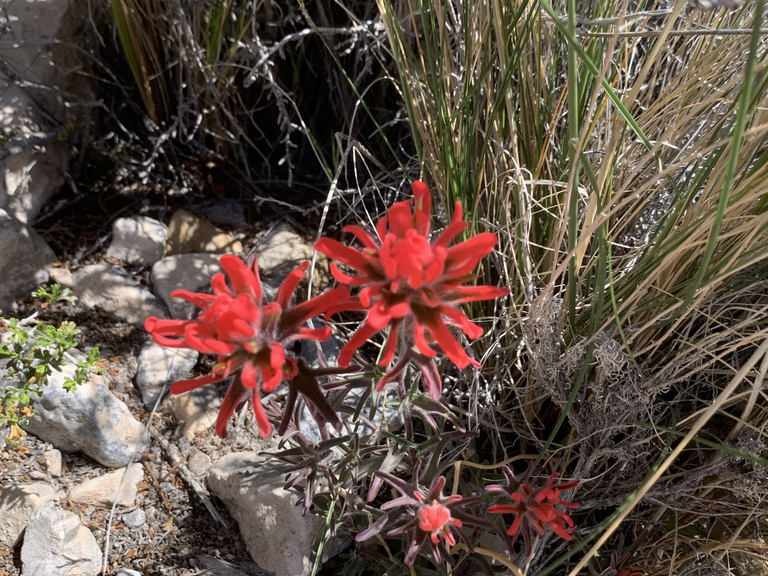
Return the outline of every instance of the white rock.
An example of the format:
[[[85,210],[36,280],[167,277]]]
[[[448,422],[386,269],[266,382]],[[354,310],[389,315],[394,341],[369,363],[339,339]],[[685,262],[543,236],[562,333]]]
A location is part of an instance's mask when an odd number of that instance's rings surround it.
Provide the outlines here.
[[[120,319],[130,323],[143,325],[146,318],[153,316],[161,318],[165,317],[166,313],[161,304],[153,294],[140,286],[127,274],[119,268],[107,265],[95,264],[83,267],[73,274],[74,285],[73,290],[83,304],[90,307],[98,307]]]
[[[199,309],[193,305],[183,300],[171,298],[170,294],[177,289],[183,289],[195,292],[210,292],[210,283],[213,276],[222,271],[219,262],[219,256],[214,254],[196,253],[194,254],[183,254],[167,257],[154,264],[152,268],[151,277],[154,292],[167,307],[172,317],[178,319],[190,319],[197,316]]]
[[[102,464],[111,467],[122,467],[132,462],[135,451],[142,452],[147,448],[149,440],[143,425],[134,418],[125,404],[110,392],[103,377],[96,375],[91,377],[89,381],[79,386],[74,393],[68,392],[61,386],[66,376],[73,377],[75,366],[70,362],[58,372],[54,371],[42,391],[42,397],[36,400],[34,406],[35,414],[25,429],[45,441],[49,442],[61,450],[70,451],[80,451]],[[75,358],[82,357],[80,352],[69,350]]]
[[[101,572],[102,553],[92,533],[80,523],[79,517],[70,512],[60,510],[49,504],[38,509],[28,523],[21,552],[22,568],[22,576],[95,576]]]
[[[190,452],[187,463],[190,472],[198,476],[204,475],[210,468],[212,461],[208,455],[196,448],[193,448]]]
[[[105,257],[119,259],[131,265],[144,266],[151,265],[160,260],[164,255],[168,229],[163,223],[147,216],[134,216],[127,218],[118,218],[113,224],[113,235],[111,243]]]
[[[258,250],[257,251],[259,268],[266,274],[279,274],[283,275],[291,271],[303,261],[312,259],[313,247],[289,226],[285,224],[281,224],[274,229],[265,232],[257,237]]]
[[[54,499],[55,493],[51,487],[42,482],[22,484],[8,484],[0,488],[0,544],[10,548],[14,547],[32,515],[45,503]]]
[[[195,557],[196,565],[195,568],[200,571],[196,572],[196,576],[268,576],[264,571],[259,569],[257,565],[249,562],[247,563],[240,561],[238,563],[239,567],[220,558],[216,558],[206,555],[199,555]],[[245,569],[245,571],[239,568]]]
[[[142,576],[141,573],[135,570],[130,569],[126,568],[119,568],[115,574],[115,576]]]
[[[204,433],[215,424],[222,401],[216,386],[210,385],[179,395],[172,395],[168,401],[172,413],[178,422],[184,423],[182,434],[189,440],[193,439],[196,435]]]
[[[124,514],[122,518],[123,522],[127,527],[135,529],[140,527],[146,523],[147,516],[145,512],[141,509],[137,509],[125,515]]]
[[[242,243],[221,229],[215,226],[206,220],[182,209],[175,212],[172,216],[168,228],[167,254],[208,253],[222,254],[227,253],[238,253],[242,251]]]
[[[6,311],[6,316],[15,306],[15,298],[27,298],[34,289],[48,280],[48,274],[44,268],[55,259],[54,253],[41,237],[31,228],[13,218],[4,210],[0,209],[0,310]]]
[[[139,354],[136,381],[141,392],[144,405],[149,409],[153,409],[158,398],[166,385],[186,377],[197,362],[199,355],[197,351],[190,349],[168,348],[159,345],[152,341],[145,345]]]
[[[144,479],[144,470],[142,465],[137,462],[126,467],[88,480],[73,488],[69,494],[69,498],[74,502],[96,506],[111,507],[116,500],[118,506],[128,507],[134,505],[139,483]]]
[[[72,144],[60,141],[59,134],[64,134],[66,123],[78,121],[64,106],[62,92],[76,92],[84,96],[89,89],[82,76],[72,72],[82,63],[74,61],[75,50],[62,49],[62,44],[50,41],[56,37],[65,41],[72,41],[75,32],[72,22],[84,20],[66,12],[75,3],[67,1],[13,2],[5,8],[3,14],[3,46],[0,50],[0,58],[7,68],[8,74],[0,74],[0,129],[11,136],[0,158],[0,206],[20,221],[30,223],[43,206],[64,183]],[[73,105],[82,118],[90,112]],[[19,85],[21,80],[28,84],[23,88]],[[35,85],[52,88],[35,89]]]
[[[62,474],[62,453],[56,449],[46,451],[43,455],[43,462],[46,469],[53,477],[60,477]]]
[[[309,514],[305,517],[301,517],[301,507],[294,505],[299,494],[284,490],[284,475],[276,463],[267,461],[253,452],[241,452],[226,455],[216,462],[208,474],[208,485],[211,491],[224,502],[233,518],[239,523],[239,529],[251,557],[262,569],[273,572],[278,576],[308,576],[312,567],[311,558],[313,544],[319,529],[324,523],[321,518]]]

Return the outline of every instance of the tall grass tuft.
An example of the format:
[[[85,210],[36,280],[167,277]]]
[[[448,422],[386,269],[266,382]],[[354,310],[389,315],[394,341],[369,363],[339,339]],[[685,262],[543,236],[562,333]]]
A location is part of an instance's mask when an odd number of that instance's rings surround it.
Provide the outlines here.
[[[762,1],[733,10],[700,11],[681,0],[672,3],[503,0],[376,0],[389,39],[424,178],[434,183],[447,211],[460,199],[476,228],[498,232],[502,243],[485,276],[495,276],[514,291],[506,308],[480,308],[495,330],[475,351],[485,358],[486,377],[473,383],[472,396],[455,406],[496,431],[495,459],[527,454],[570,477],[585,478],[580,539],[571,549],[543,544],[529,568],[531,574],[576,574],[594,554],[586,549],[603,534],[603,550],[610,555],[614,530],[652,565],[677,574],[713,574],[726,565],[738,575],[762,566],[762,532],[768,509],[759,490],[765,470],[755,459],[768,456],[765,427],[768,402],[761,391],[768,364],[762,345],[768,336],[768,213],[764,187],[768,175],[767,48],[762,32]],[[631,495],[644,486],[643,499]]]

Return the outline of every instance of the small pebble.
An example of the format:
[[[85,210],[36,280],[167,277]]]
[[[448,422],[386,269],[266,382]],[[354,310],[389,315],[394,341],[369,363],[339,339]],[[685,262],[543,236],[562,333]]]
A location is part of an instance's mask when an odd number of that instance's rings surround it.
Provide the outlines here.
[[[62,474],[62,455],[60,451],[56,449],[46,451],[43,455],[43,462],[46,469],[53,477],[60,477]]]
[[[190,452],[187,462],[190,471],[197,476],[201,476],[205,474],[211,466],[212,461],[208,455],[196,448],[193,448]]]
[[[126,568],[120,568],[115,574],[115,576],[142,576],[141,573],[135,570],[130,569]]]
[[[125,525],[130,528],[138,528],[145,524],[146,520],[146,514],[142,509],[137,509],[121,517]]]
[[[29,477],[36,480],[42,480],[46,478],[47,477],[46,473],[43,472],[38,470],[34,470],[29,473]]]

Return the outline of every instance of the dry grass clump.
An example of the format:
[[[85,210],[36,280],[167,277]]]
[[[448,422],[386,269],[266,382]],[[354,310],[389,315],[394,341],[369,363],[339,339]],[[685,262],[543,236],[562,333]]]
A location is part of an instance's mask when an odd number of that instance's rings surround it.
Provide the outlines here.
[[[390,83],[382,81],[379,58],[385,33],[376,21],[376,9],[369,2],[355,1],[343,6],[327,1],[302,4],[275,1],[223,0],[154,2],[146,0],[112,0],[108,9],[92,17],[111,21],[112,33],[96,35],[103,58],[125,85],[116,87],[111,110],[95,148],[127,170],[126,180],[170,181],[183,190],[211,190],[217,194],[241,192],[244,197],[258,195],[260,202],[268,196],[297,205],[318,201],[339,163],[340,149],[353,140],[384,159],[386,137],[397,140],[405,134],[408,126],[396,119],[397,107],[391,103],[398,96]],[[342,126],[342,142],[334,135]]]
[[[585,478],[579,494],[581,543],[568,548],[544,542],[528,566],[530,574],[576,574],[596,549],[584,554],[598,537],[606,555],[616,546],[615,532],[653,574],[765,574],[763,532],[768,508],[764,502],[766,398],[762,390],[768,364],[766,258],[768,223],[763,187],[766,176],[766,44],[759,32],[761,8],[751,4],[734,11],[702,12],[681,1],[667,4],[522,1],[428,2],[379,0],[422,164],[448,208],[460,199],[479,227],[501,234],[501,245],[484,279],[496,275],[514,290],[508,307],[477,310],[494,319],[492,335],[475,349],[485,359],[485,379],[474,383],[475,397],[464,404],[478,425],[497,423],[496,460],[526,453],[569,477]]]

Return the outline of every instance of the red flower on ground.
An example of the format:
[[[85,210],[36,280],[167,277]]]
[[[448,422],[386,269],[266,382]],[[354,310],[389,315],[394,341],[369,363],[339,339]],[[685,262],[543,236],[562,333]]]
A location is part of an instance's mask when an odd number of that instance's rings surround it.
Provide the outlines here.
[[[446,483],[445,476],[438,476],[426,494],[417,486],[388,473],[379,472],[375,474],[399,492],[401,496],[383,504],[380,509],[387,512],[369,528],[357,535],[356,540],[362,542],[389,528],[385,535],[392,536],[408,534],[409,542],[404,562],[407,566],[412,566],[424,544],[429,540],[434,561],[437,565],[444,559],[451,563],[449,548],[455,545],[457,536],[466,544],[469,551],[473,550],[471,540],[461,529],[467,526],[472,526],[487,530],[495,530],[494,525],[486,520],[472,515],[466,509],[481,503],[484,499],[480,496],[465,498],[461,495],[443,496],[442,492]],[[404,508],[408,509],[404,519],[402,513]]]
[[[288,346],[295,341],[303,339],[323,341],[331,336],[331,327],[312,329],[302,326],[311,318],[327,312],[330,308],[349,297],[346,287],[336,288],[299,305],[290,306],[290,301],[309,264],[305,262],[290,274],[279,288],[274,302],[264,304],[261,284],[255,259],[251,270],[237,256],[223,255],[219,263],[230,279],[231,289],[227,284],[224,273],[216,274],[211,281],[214,294],[193,293],[186,290],[176,290],[170,295],[190,302],[202,309],[196,320],[166,320],[150,317],[145,321],[145,328],[159,345],[174,348],[192,348],[204,354],[217,354],[217,362],[210,374],[196,378],[175,382],[171,387],[171,393],[179,394],[235,376],[222,403],[215,430],[220,437],[226,437],[227,422],[239,405],[251,398],[261,437],[269,436],[271,426],[262,408],[260,392],[270,393],[284,380],[290,381],[316,410],[322,420],[340,428],[341,423],[320,389],[314,374],[303,362],[288,351]],[[292,389],[280,427],[286,428],[296,397],[296,392]]]
[[[507,485],[494,485],[485,487],[487,491],[503,492],[509,495],[513,504],[497,504],[487,508],[490,513],[513,514],[514,518],[507,532],[514,540],[522,533],[525,542],[526,554],[530,554],[533,531],[542,536],[547,525],[556,534],[566,540],[573,540],[572,532],[577,528],[569,515],[555,508],[559,505],[568,508],[577,508],[578,504],[561,500],[560,495],[562,491],[574,488],[580,483],[576,480],[554,484],[560,474],[555,473],[550,475],[545,486],[537,490],[526,480],[531,471],[530,467],[523,480],[517,478],[507,466],[502,468],[508,482]]]
[[[379,365],[388,366],[393,359],[397,346],[401,343],[398,364],[377,384],[378,391],[403,372],[409,361],[413,360],[421,369],[429,391],[436,400],[440,396],[442,385],[433,360],[437,353],[430,345],[437,344],[445,355],[461,370],[470,365],[479,367],[479,363],[471,358],[449,330],[447,326],[458,326],[467,337],[475,339],[483,334],[483,329],[468,319],[459,307],[463,303],[496,298],[509,294],[507,289],[488,286],[462,286],[475,278],[471,273],[480,261],[492,251],[497,241],[497,235],[484,232],[449,248],[451,241],[466,228],[460,203],[456,203],[453,220],[443,232],[430,241],[431,196],[427,185],[417,180],[413,185],[414,201],[396,202],[376,225],[377,239],[358,226],[346,226],[343,230],[354,235],[363,246],[362,250],[353,248],[331,239],[321,238],[316,244],[316,249],[355,271],[356,277],[343,272],[334,261],[331,265],[332,274],[340,283],[361,287],[358,298],[342,303],[331,311],[352,310],[367,310],[367,318],[340,352],[339,364],[344,367],[350,363],[353,353],[378,332],[389,327],[389,335]]]

